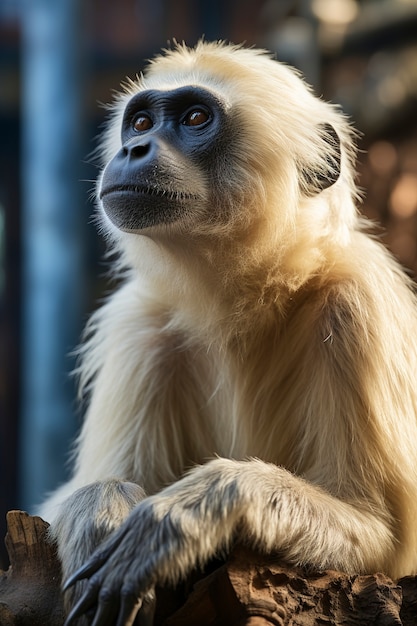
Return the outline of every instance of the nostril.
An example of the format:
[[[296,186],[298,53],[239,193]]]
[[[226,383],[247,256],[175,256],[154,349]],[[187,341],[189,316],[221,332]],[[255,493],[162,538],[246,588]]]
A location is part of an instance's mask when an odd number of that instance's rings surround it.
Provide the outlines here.
[[[119,157],[123,159],[131,160],[135,160],[142,159],[150,154],[152,149],[153,143],[152,141],[143,142],[137,140],[130,143],[123,145],[119,153]]]
[[[130,148],[130,153],[131,157],[136,158],[141,158],[145,156],[149,153],[150,148],[150,144],[145,144],[143,145],[135,145]]]

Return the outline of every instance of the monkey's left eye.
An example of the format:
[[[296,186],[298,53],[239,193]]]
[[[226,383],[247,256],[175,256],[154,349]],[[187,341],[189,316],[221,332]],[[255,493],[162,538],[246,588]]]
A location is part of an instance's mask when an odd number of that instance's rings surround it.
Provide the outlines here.
[[[187,126],[200,126],[204,124],[210,120],[210,116],[208,112],[201,108],[194,108],[186,113],[182,123]]]

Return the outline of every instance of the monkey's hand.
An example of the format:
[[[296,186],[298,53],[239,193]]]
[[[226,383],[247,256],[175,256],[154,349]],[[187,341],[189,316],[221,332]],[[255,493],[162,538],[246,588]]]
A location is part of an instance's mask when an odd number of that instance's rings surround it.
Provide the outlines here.
[[[92,556],[85,565],[78,569],[66,582],[64,591],[82,579],[89,579],[81,596],[69,614],[64,626],[69,626],[85,613],[94,614],[93,626],[114,625],[131,626],[138,615],[140,620],[144,604],[156,585],[175,584],[184,577],[198,564],[203,564],[220,549],[227,546],[236,526],[239,496],[236,482],[237,462],[219,459],[195,469],[191,474],[154,496],[149,497],[136,506],[122,525]]]

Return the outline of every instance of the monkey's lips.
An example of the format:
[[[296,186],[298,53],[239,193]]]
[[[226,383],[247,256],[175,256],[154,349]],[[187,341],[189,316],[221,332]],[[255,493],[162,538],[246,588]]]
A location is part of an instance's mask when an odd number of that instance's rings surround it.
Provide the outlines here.
[[[103,200],[107,195],[114,194],[131,194],[136,195],[157,196],[162,197],[168,200],[180,201],[183,200],[197,199],[196,195],[187,193],[180,191],[176,191],[149,185],[146,186],[142,185],[116,185],[104,188],[100,191],[100,199]]]
[[[105,213],[115,226],[122,230],[139,230],[153,226],[171,223],[183,217],[185,206],[189,203],[195,202],[198,198],[194,195],[179,191],[175,191],[159,187],[138,185],[112,185],[114,186],[103,187],[99,195]]]

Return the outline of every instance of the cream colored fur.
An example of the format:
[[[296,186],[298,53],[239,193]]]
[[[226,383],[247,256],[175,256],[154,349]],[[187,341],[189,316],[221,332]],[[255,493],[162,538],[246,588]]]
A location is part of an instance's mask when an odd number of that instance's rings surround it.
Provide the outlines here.
[[[142,232],[120,232],[101,214],[102,229],[119,256],[124,283],[92,317],[82,353],[81,381],[92,397],[77,447],[74,477],[45,504],[43,514],[52,521],[60,548],[66,575],[82,562],[92,549],[75,548],[69,537],[81,538],[93,507],[71,517],[77,496],[62,504],[65,498],[82,486],[114,478],[139,484],[149,496],[129,516],[125,542],[114,548],[113,572],[102,569],[103,585],[116,590],[130,575],[121,561],[152,559],[154,574],[139,588],[149,590],[156,583],[173,582],[235,540],[247,541],[265,552],[280,551],[291,562],[355,573],[385,572],[395,578],[417,572],[417,313],[411,282],[383,246],[369,235],[356,209],[357,194],[353,181],[354,150],[350,126],[336,108],[315,97],[295,73],[259,51],[202,42],[193,51],[181,45],[154,60],[144,77],[129,83],[114,105],[112,121],[103,143],[104,165],[120,148],[119,129],[124,107],[132,95],[145,88],[164,89],[190,84],[203,86],[221,97],[241,130],[231,155],[218,155],[224,159],[224,178],[213,195],[214,206],[224,200],[224,214],[187,216],[184,221]],[[342,169],[337,183],[319,194],[308,196],[301,172],[325,167],[327,145],[317,129],[330,122],[342,141]],[[146,511],[152,511],[153,524],[162,524],[168,514],[183,541],[179,550],[169,539],[162,550],[149,528]],[[121,569],[113,573],[117,557]],[[111,516],[111,499],[105,503]]]

